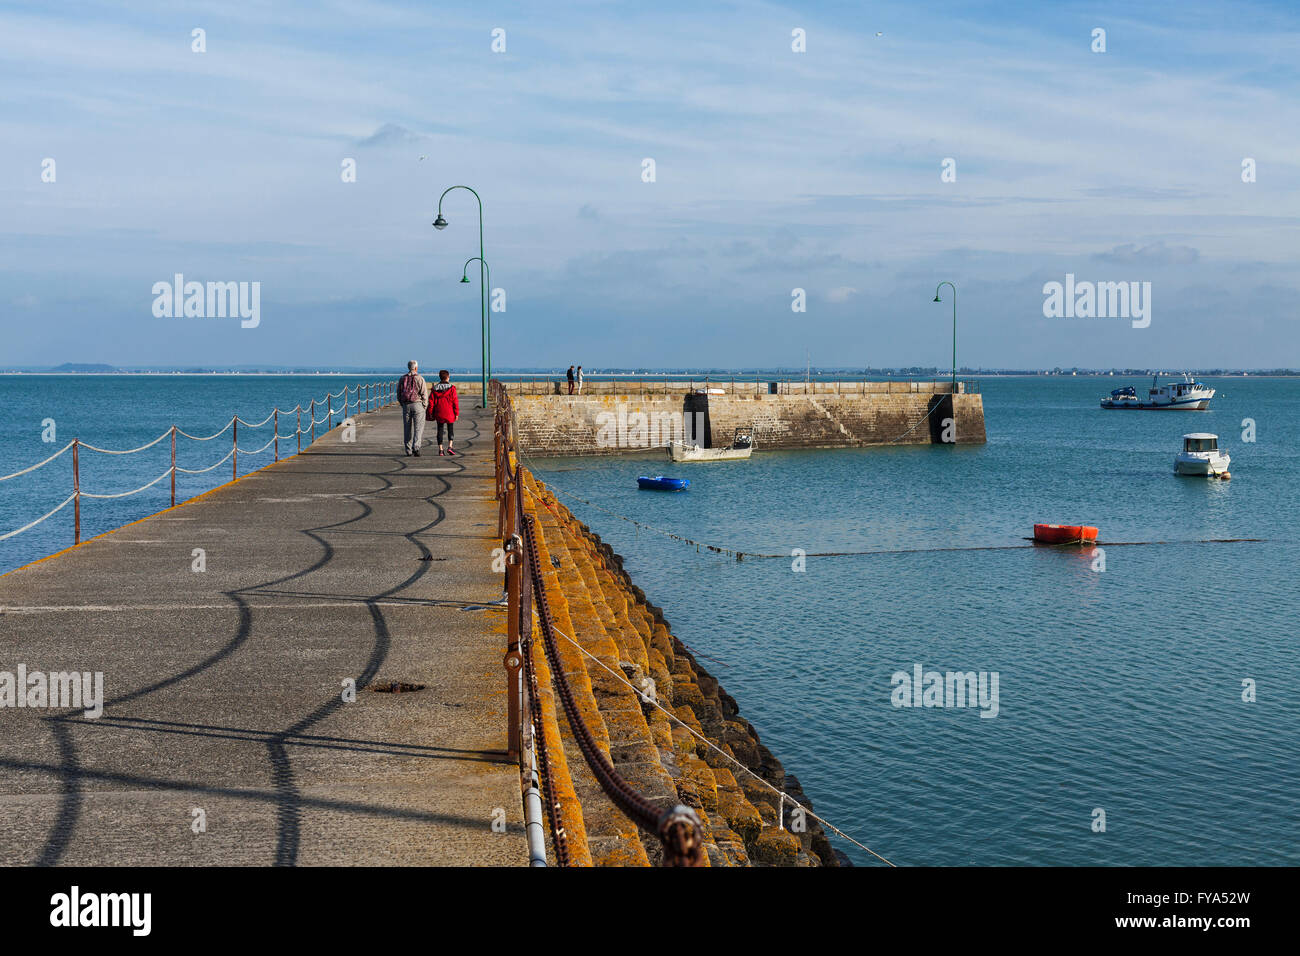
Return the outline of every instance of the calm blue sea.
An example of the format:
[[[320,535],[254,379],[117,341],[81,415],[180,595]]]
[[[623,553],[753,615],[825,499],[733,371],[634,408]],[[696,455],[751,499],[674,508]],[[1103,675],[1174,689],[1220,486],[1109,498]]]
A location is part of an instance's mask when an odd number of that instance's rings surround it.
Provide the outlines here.
[[[1040,548],[810,559],[799,573],[790,559],[734,561],[651,533],[569,498],[572,510],[628,559],[628,569],[717,676],[826,818],[898,864],[1300,864],[1300,653],[1296,632],[1300,546],[1294,533],[1300,456],[1300,380],[1224,379],[1208,413],[1101,411],[1096,401],[1123,379],[989,378],[983,382],[989,442],[979,447],[908,447],[798,452],[757,451],[751,462],[674,466],[663,459],[564,459],[533,463],[552,486],[646,523],[703,541],[757,553],[1021,545],[1035,522],[1092,523],[1109,542],[1265,536],[1267,543],[1173,544],[1105,548],[1102,573],[1091,554]],[[999,714],[983,719],[978,709],[895,708],[891,674],[924,670],[998,672]],[[1172,461],[1187,431],[1215,431],[1233,458],[1231,483],[1175,477]],[[690,476],[690,492],[675,494],[637,491],[638,474]],[[859,864],[875,861],[850,845],[836,841]],[[1245,680],[1256,682],[1257,702],[1242,702]],[[1246,418],[1255,421],[1255,442],[1241,440]],[[1105,832],[1093,832],[1094,810],[1105,812]]]
[[[1300,659],[1295,632],[1300,546],[1292,532],[1300,461],[1300,380],[1211,379],[1221,393],[1208,413],[1102,412],[1096,400],[1125,379],[985,379],[988,445],[757,453],[750,462],[672,467],[663,459],[563,459],[531,463],[557,491],[695,539],[757,553],[1020,545],[1035,521],[1097,524],[1107,542],[1264,536],[1266,543],[1157,545],[1104,548],[1105,571],[1093,571],[1093,555],[1035,548],[814,558],[798,573],[789,559],[736,562],[641,529],[571,498],[570,507],[627,558],[630,571],[724,685],[826,818],[898,864],[1300,864]],[[113,449],[147,442],[175,422],[196,435],[217,431],[235,411],[248,421],[372,377],[288,376],[9,377],[0,377],[0,476],[40,460],[74,436]],[[981,719],[979,709],[893,707],[891,674],[924,670],[997,672],[999,715]],[[0,483],[0,534],[27,523],[71,493],[70,459],[66,456],[36,474]],[[121,458],[82,456],[83,489],[128,491],[167,469],[168,441],[143,454]],[[1171,466],[1183,431],[1215,431],[1233,458],[1231,483],[1174,477]],[[37,528],[0,544],[0,572],[72,543],[71,507]],[[166,507],[166,481],[133,499],[83,502],[83,537]],[[684,495],[637,491],[637,475],[688,475],[693,487]],[[200,468],[228,452],[227,437],[204,445],[181,442],[180,464]],[[178,498],[229,480],[229,462],[213,473],[179,480]],[[256,457],[240,454],[241,473],[269,460],[270,450]],[[874,861],[849,843],[835,841],[858,864]],[[56,421],[57,443],[42,442],[42,421]],[[1241,440],[1245,418],[1255,420],[1256,442]],[[1257,683],[1257,701],[1241,700],[1245,680]],[[1105,832],[1092,831],[1097,809],[1105,812]]]

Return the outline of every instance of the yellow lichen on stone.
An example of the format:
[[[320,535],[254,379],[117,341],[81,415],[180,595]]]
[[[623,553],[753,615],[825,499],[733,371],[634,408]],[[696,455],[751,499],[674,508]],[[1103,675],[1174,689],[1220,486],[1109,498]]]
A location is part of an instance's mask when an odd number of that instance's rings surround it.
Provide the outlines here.
[[[617,556],[568,511],[544,485],[525,472],[526,509],[537,518],[540,565],[557,630],[558,660],[550,663],[570,677],[575,703],[598,746],[631,787],[662,808],[680,802],[696,808],[702,820],[710,865],[749,865],[753,862],[806,865],[814,861],[795,836],[777,828],[776,797],[734,761],[781,782],[785,771],[760,742],[751,725],[736,716],[736,705],[667,628],[661,613],[627,577]],[[583,760],[565,761],[587,834],[591,859],[597,865],[642,865],[659,860],[661,851],[653,835],[640,833],[602,791]],[[566,751],[577,744],[565,719],[558,728]]]
[[[786,830],[782,830],[772,826],[766,826],[753,843],[753,857],[758,862],[770,865],[792,866],[798,863],[802,847],[798,837]]]

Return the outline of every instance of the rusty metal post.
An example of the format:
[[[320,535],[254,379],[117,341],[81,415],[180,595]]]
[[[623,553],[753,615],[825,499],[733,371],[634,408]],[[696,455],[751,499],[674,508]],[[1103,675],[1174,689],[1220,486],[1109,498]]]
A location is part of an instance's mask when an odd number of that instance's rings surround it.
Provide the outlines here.
[[[238,424],[238,418],[236,415],[232,420],[232,480],[237,479],[237,446]]]
[[[508,624],[508,644],[504,662],[507,673],[508,689],[508,751],[511,759],[517,759],[520,753],[521,737],[520,731],[521,709],[521,671],[523,663],[520,647],[520,636],[523,625],[520,600],[523,563],[523,543],[518,531],[518,516],[513,514],[513,508],[507,508],[507,533],[502,540],[506,567],[505,572]]]
[[[279,458],[278,453],[278,406],[274,411],[274,460],[278,462]]]
[[[505,466],[505,446],[499,434],[496,439],[498,501],[498,536],[504,540],[506,536],[508,504],[505,488],[508,483],[503,476],[503,470]]]
[[[79,476],[79,439],[74,439],[73,446],[73,456],[72,460],[74,492],[74,544],[80,544],[80,499]]]
[[[309,413],[311,420],[311,443],[314,443],[315,439],[315,427],[316,421],[314,417],[314,407],[315,403],[313,398],[310,403],[310,408]]]
[[[299,403],[296,407],[296,414],[297,420],[296,429],[297,451],[299,454],[301,450],[301,407]]]
[[[171,472],[170,476],[171,506],[174,507],[176,503],[176,434],[177,428],[174,424],[171,429]]]

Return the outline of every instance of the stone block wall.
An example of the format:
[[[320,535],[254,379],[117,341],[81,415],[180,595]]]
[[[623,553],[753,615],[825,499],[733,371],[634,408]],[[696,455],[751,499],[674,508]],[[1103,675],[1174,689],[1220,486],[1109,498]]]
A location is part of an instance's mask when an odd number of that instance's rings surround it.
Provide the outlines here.
[[[928,444],[944,442],[944,419],[952,418],[955,443],[982,443],[986,441],[982,396],[977,393],[952,394],[946,383],[903,383],[815,383],[821,385],[864,386],[898,386],[889,390],[823,391],[807,394],[728,394],[707,396],[707,420],[700,413],[704,397],[688,392],[617,394],[610,392],[577,395],[513,394],[519,439],[524,453],[532,457],[613,454],[650,451],[684,435],[690,439],[691,429],[707,421],[709,444],[715,447],[730,444],[736,428],[753,426],[757,430],[755,450],[772,449],[855,447],[884,444]],[[946,391],[914,390],[913,386],[935,387],[942,384]]]

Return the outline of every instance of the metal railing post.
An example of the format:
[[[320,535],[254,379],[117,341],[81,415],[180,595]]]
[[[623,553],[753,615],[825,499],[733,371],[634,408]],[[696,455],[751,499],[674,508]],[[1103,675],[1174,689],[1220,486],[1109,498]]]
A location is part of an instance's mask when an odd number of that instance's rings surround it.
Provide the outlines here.
[[[296,429],[297,453],[301,453],[301,407],[299,403],[296,407],[296,416],[297,420]]]
[[[280,409],[275,409],[275,460],[280,461]]]
[[[174,507],[176,503],[176,436],[177,428],[174,424],[171,429],[171,473],[170,478],[171,506]]]
[[[72,462],[74,493],[74,544],[80,544],[80,529],[81,525],[80,514],[79,461],[79,439],[74,439],[72,451],[73,453]]]
[[[309,413],[311,421],[311,443],[314,443],[315,439],[315,429],[316,421],[314,417],[314,407],[315,403],[314,398],[311,400]]]
[[[520,648],[521,631],[524,626],[521,604],[521,582],[523,567],[523,550],[522,539],[518,532],[519,522],[508,481],[507,496],[509,503],[505,509],[506,527],[502,542],[506,563],[505,583],[506,587],[508,627],[508,644],[504,662],[508,677],[508,751],[511,759],[518,759],[521,745],[521,726],[522,658]],[[516,488],[521,478],[518,468],[512,478]]]
[[[233,416],[232,421],[232,480],[237,479],[237,446],[238,424],[238,416]]]

